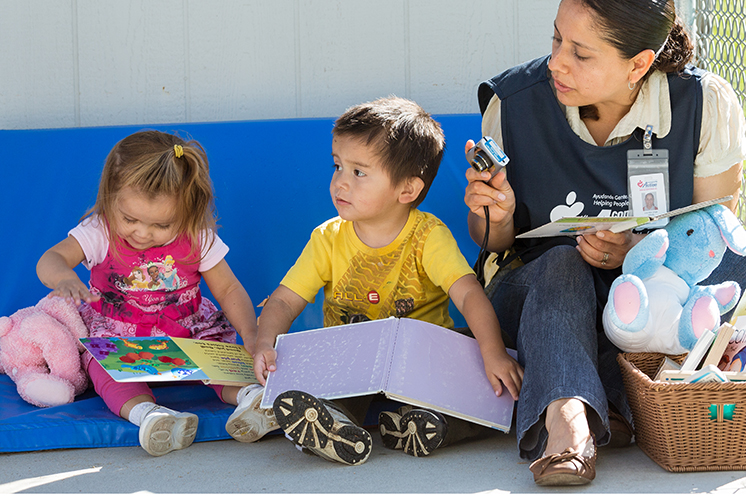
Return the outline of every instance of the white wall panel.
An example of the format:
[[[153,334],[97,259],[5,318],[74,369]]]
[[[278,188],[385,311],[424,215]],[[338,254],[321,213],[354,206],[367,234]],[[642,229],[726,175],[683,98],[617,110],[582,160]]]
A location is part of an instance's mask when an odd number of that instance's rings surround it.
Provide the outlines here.
[[[476,112],[477,83],[512,65],[548,52],[557,0],[208,0],[0,0],[0,128],[30,128],[315,117],[333,117],[355,103],[391,94],[413,98],[434,114]]]
[[[374,2],[363,0],[302,0],[300,4],[299,18],[300,98],[300,116],[337,116],[351,105],[391,94],[403,96],[405,91],[405,73],[404,2],[400,0],[378,0]]]
[[[77,0],[78,24],[81,126],[91,126],[185,121],[186,117],[185,106],[185,61],[186,45],[183,2],[179,0],[128,0]]]
[[[513,23],[515,7],[513,0],[491,0],[468,2],[410,0],[410,50],[409,64],[411,75],[411,97],[429,111],[440,113],[477,113],[476,88],[481,81],[495,75],[499,70],[509,67],[514,59],[515,46],[514,33],[516,28]]]
[[[514,64],[551,53],[551,42],[553,34],[553,25],[559,3],[555,0],[530,0],[516,3],[517,11],[515,38],[518,49],[514,56],[516,61]]]
[[[45,128],[72,127],[76,125],[74,52],[72,9],[70,1],[30,0],[25,2],[0,2],[0,128]]]
[[[188,20],[189,45],[187,85],[187,121],[272,119],[296,117],[298,112],[296,105],[296,18],[295,13],[296,3],[292,0],[278,0],[270,2],[261,0],[226,0],[216,4],[193,0],[188,3]]]

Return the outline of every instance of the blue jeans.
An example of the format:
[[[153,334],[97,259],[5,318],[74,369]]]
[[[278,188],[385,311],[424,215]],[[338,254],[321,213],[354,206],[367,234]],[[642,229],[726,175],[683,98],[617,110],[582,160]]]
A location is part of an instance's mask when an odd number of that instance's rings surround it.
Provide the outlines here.
[[[590,429],[600,446],[608,443],[610,437],[608,416],[609,402],[628,422],[632,420],[616,356],[620,352],[607,338],[598,320],[608,292],[602,289],[598,301],[592,267],[583,261],[575,246],[562,245],[551,248],[539,257],[516,269],[499,273],[492,280],[486,290],[495,309],[507,344],[511,342],[518,352],[518,358],[525,371],[521,393],[517,406],[516,425],[519,453],[524,459],[535,460],[543,454],[548,436],[545,425],[545,411],[550,402],[564,398],[578,398],[586,404]],[[706,282],[717,283],[728,279],[738,281],[743,289],[746,284],[746,260],[728,251],[721,264]]]
[[[609,441],[608,401],[612,402],[619,412],[631,422],[631,417],[624,390],[619,367],[615,358],[618,350],[597,327],[597,303],[592,268],[584,261],[574,246],[561,245],[552,248],[534,260],[514,270],[495,276],[488,288],[488,294],[496,311],[504,336],[509,337],[518,352],[518,359],[525,372],[520,397],[517,404],[516,427],[520,457],[532,460],[539,458],[545,449],[548,436],[544,421],[546,408],[553,401],[564,398],[577,398],[587,404],[589,425],[600,446]]]

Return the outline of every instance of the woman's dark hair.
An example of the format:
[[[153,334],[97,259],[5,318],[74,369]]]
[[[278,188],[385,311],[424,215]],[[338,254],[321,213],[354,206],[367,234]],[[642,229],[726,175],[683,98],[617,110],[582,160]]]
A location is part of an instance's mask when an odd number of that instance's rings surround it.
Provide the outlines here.
[[[693,57],[693,45],[676,13],[674,0],[578,0],[593,12],[602,38],[613,46],[626,58],[631,58],[644,50],[650,49],[656,52],[656,58],[646,77],[653,71],[658,70],[666,73],[682,71]]]

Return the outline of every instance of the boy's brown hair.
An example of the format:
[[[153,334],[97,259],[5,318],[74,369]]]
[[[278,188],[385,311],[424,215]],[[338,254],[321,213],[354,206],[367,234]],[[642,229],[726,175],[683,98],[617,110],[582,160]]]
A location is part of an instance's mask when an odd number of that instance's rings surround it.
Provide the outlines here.
[[[119,192],[125,187],[133,188],[147,197],[154,198],[160,195],[174,196],[177,200],[176,211],[176,234],[189,236],[195,260],[200,258],[198,251],[202,230],[216,230],[216,221],[213,190],[206,153],[201,145],[195,140],[186,141],[177,136],[157,131],[140,131],[124,138],[113,147],[105,161],[95,205],[83,218],[95,212],[107,223],[111,242],[117,238],[113,216]],[[212,241],[205,241],[206,248],[212,245]]]
[[[333,135],[354,137],[375,148],[393,185],[397,185],[408,178],[417,177],[423,180],[424,186],[420,194],[411,206],[416,207],[423,201],[437,173],[445,147],[445,138],[440,124],[436,121],[416,103],[407,99],[392,96],[360,104],[347,109],[336,121],[332,131]]]

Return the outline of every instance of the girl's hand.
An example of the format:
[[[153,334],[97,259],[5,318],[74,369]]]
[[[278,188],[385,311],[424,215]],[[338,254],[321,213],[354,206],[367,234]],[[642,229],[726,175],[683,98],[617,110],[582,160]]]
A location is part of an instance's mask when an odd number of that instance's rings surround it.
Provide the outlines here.
[[[588,234],[577,236],[576,240],[578,244],[576,247],[585,261],[592,266],[604,269],[614,269],[621,266],[627,253],[645,235],[636,235],[630,231],[626,231],[619,233],[613,233],[609,231],[601,231],[594,234]]]
[[[490,223],[502,223],[511,218],[515,210],[515,194],[507,180],[504,168],[492,177],[493,170],[480,172],[471,167],[466,171],[466,177],[469,183],[466,189],[464,200],[470,211],[484,219],[484,205],[489,207]],[[474,141],[468,140],[465,147],[467,153],[474,145]]]
[[[271,347],[267,348],[259,348],[254,356],[254,372],[256,377],[261,384],[265,386],[268,373],[276,371],[276,362],[277,354],[275,349]]]
[[[524,370],[513,357],[509,355],[505,349],[500,350],[496,349],[494,353],[483,357],[487,376],[497,396],[501,396],[503,389],[503,385],[509,392],[515,401],[517,401],[522,385]]]
[[[50,297],[60,297],[75,305],[79,304],[81,302],[90,303],[100,300],[100,296],[92,294],[80,279],[74,278],[61,280],[54,289],[54,290],[47,295]]]

